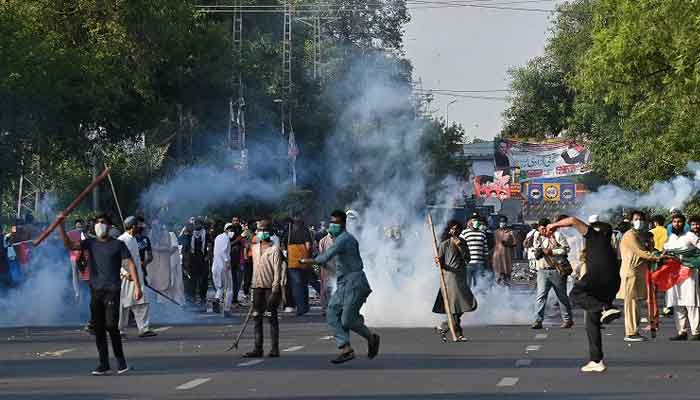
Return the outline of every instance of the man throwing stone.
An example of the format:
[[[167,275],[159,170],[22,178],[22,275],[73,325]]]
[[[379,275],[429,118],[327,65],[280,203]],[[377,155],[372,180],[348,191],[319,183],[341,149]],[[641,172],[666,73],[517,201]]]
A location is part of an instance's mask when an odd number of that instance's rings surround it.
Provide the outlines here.
[[[350,344],[350,329],[364,338],[368,341],[368,358],[373,359],[379,352],[380,339],[379,335],[372,333],[364,323],[360,310],[371,292],[370,287],[363,269],[363,264],[359,250],[359,245],[355,237],[346,230],[346,215],[343,211],[335,210],[331,215],[328,231],[335,239],[334,244],[326,251],[314,259],[304,258],[299,262],[303,264],[316,264],[324,266],[330,260],[334,258],[337,277],[337,287],[328,304],[327,317],[327,322],[335,332],[336,343],[341,352],[335,359],[330,361],[335,364],[344,363],[355,358],[355,353]]]

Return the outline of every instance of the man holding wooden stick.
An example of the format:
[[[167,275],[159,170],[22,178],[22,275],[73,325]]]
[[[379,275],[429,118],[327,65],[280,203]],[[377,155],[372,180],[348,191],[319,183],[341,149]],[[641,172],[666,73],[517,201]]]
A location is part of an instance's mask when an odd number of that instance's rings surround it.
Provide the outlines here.
[[[346,231],[347,214],[340,210],[334,210],[331,216],[328,232],[335,238],[334,244],[326,251],[314,259],[304,258],[300,260],[301,264],[316,264],[324,266],[333,258],[335,262],[337,278],[336,290],[329,301],[327,313],[327,322],[333,328],[337,345],[341,352],[331,363],[338,364],[346,362],[355,358],[355,353],[350,344],[350,329],[367,340],[368,344],[368,354],[369,360],[375,358],[379,351],[380,337],[366,326],[360,310],[369,295],[372,291],[363,270],[363,262],[360,255],[358,242],[354,236]]]
[[[451,313],[454,325],[456,340],[463,342],[468,340],[464,337],[460,323],[462,314],[476,310],[477,303],[469,287],[467,280],[466,266],[469,260],[469,251],[463,239],[459,236],[462,231],[462,226],[458,221],[452,220],[447,223],[441,239],[442,241],[437,248],[436,264],[442,269],[444,288],[439,289],[432,313],[443,314]],[[440,328],[443,339],[449,328],[449,316],[447,321],[442,323]],[[443,289],[448,293],[447,302],[443,296]],[[449,309],[445,309],[446,304]]]

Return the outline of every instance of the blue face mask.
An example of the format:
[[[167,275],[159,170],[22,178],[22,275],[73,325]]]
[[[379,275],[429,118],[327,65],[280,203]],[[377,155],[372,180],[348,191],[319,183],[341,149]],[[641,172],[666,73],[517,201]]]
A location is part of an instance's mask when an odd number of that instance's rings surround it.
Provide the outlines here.
[[[341,234],[343,230],[342,225],[334,223],[330,223],[328,227],[328,231],[333,237],[337,237]]]
[[[266,241],[270,239],[271,235],[269,232],[265,232],[263,231],[261,232],[257,232],[257,238],[262,241]]]

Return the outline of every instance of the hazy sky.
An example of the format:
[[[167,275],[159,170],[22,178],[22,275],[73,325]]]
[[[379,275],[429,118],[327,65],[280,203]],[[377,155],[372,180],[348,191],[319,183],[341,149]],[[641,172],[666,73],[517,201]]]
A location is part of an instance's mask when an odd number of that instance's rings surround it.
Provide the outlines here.
[[[529,59],[542,53],[547,35],[551,14],[545,13],[486,9],[467,7],[454,8],[410,9],[412,20],[406,28],[405,50],[407,56],[414,65],[414,79],[422,78],[423,89],[474,90],[487,90],[508,89],[509,84],[507,72],[511,67],[522,65]],[[457,102],[449,106],[449,120],[461,123],[466,129],[469,136],[488,139],[499,133],[502,121],[501,114],[506,105],[506,101],[436,96],[431,108],[435,110],[434,116],[445,117],[445,105],[456,98]],[[553,9],[555,1],[541,1],[516,5],[523,8]],[[507,96],[506,92],[469,94],[501,98]],[[470,2],[474,4],[490,4],[487,2]]]

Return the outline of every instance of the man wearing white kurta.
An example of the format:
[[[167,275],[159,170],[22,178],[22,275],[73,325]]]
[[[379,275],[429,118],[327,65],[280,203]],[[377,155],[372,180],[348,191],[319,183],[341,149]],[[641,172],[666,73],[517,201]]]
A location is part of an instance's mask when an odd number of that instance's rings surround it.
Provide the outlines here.
[[[233,297],[233,285],[232,276],[230,272],[231,267],[230,254],[230,241],[233,235],[233,224],[227,223],[224,228],[224,232],[216,237],[214,243],[212,272],[214,285],[216,289],[216,298],[219,305],[223,300],[223,311],[225,312],[230,308]],[[218,312],[218,305],[215,305],[215,312]]]
[[[139,332],[139,337],[149,337],[158,335],[154,331],[150,330],[149,315],[149,306],[147,298],[145,294],[138,300],[134,300],[135,283],[128,278],[128,272],[123,266],[121,272],[122,280],[121,287],[120,306],[119,321],[118,328],[122,333],[127,326],[129,318],[129,311],[133,312]],[[125,232],[118,239],[125,243],[135,265],[139,278],[139,282],[144,282],[143,271],[141,267],[141,262],[138,245],[137,241],[134,236],[137,228],[137,221],[135,217],[131,216],[124,220]]]
[[[666,303],[668,307],[673,307],[675,316],[678,335],[669,339],[676,341],[679,340],[700,340],[700,298],[698,295],[698,269],[692,268],[689,278],[682,282],[674,286],[667,291],[667,296]],[[698,248],[698,224],[695,224],[697,231],[684,233],[685,217],[681,215],[674,215],[672,222],[672,233],[664,246],[664,250],[686,251]]]

